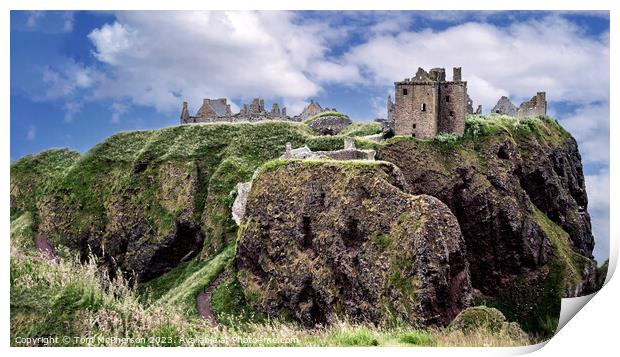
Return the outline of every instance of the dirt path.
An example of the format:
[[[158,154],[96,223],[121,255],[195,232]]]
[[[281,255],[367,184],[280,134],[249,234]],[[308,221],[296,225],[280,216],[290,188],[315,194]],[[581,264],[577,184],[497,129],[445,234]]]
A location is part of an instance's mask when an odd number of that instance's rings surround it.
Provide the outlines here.
[[[47,237],[43,234],[37,233],[35,236],[35,244],[39,251],[45,255],[49,260],[56,260],[57,256],[55,250],[49,241]]]
[[[219,284],[228,274],[226,271],[222,271],[209,285],[204,291],[198,294],[196,303],[197,309],[202,317],[205,319],[210,326],[214,327],[218,326],[217,320],[211,308],[211,301],[212,295],[215,289]]]

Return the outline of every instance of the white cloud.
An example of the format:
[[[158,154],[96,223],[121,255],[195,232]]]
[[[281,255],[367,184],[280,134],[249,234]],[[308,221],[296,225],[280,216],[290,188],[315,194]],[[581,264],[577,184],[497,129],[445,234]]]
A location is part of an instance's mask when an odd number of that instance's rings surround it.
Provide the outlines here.
[[[191,110],[196,110],[204,97],[250,98],[260,96],[268,100],[279,98],[295,107],[300,103],[319,93],[326,84],[360,85],[387,91],[395,80],[412,76],[418,67],[463,67],[463,78],[469,82],[470,97],[488,112],[501,95],[508,95],[517,104],[541,90],[547,91],[549,101],[570,101],[579,105],[608,100],[609,68],[609,35],[596,38],[585,36],[579,27],[557,15],[519,22],[503,28],[482,22],[473,22],[452,26],[440,31],[404,31],[417,17],[402,12],[362,13],[348,23],[338,23],[338,18],[326,15],[324,19],[301,19],[293,12],[180,12],[117,12],[117,21],[94,30],[88,35],[95,47],[94,56],[107,66],[108,77],[101,77],[93,92],[94,98],[105,98],[153,107],[160,111],[177,112],[181,100],[189,100]],[[363,41],[336,57],[330,52],[335,44],[346,44],[350,35],[361,33],[354,20],[360,21],[368,31],[362,35]],[[60,80],[50,91],[61,93],[72,90],[71,85]],[[464,14],[443,12],[435,15],[451,19]]]
[[[100,72],[92,67],[88,67],[69,59],[64,65],[59,68],[52,68],[48,67],[43,70],[42,80],[45,86],[45,99],[55,99],[63,97],[69,97],[74,95],[79,91],[90,88],[98,82],[103,81],[104,75]]]
[[[26,26],[32,28],[36,27],[39,21],[44,15],[44,11],[36,11],[32,10],[34,11],[28,11],[27,13]]]
[[[115,123],[119,123],[122,115],[126,113],[128,111],[129,107],[127,104],[119,102],[113,102],[110,109],[112,114],[111,118],[111,122]]]
[[[69,32],[73,31],[74,21],[74,12],[70,11],[65,11],[63,14],[63,31],[65,32]]]
[[[64,122],[67,123],[71,123],[73,120],[75,115],[81,112],[83,104],[81,101],[77,101],[69,100],[64,103],[63,108],[65,112],[64,117]]]
[[[595,245],[594,254],[600,264],[606,259],[609,252],[610,226],[610,216],[609,203],[610,199],[609,192],[610,185],[609,170],[605,169],[594,175],[588,175],[585,177],[586,181],[586,186],[588,194],[588,210],[592,218],[593,233],[595,237],[596,244]]]
[[[317,62],[319,61],[313,63],[309,69],[310,69],[314,76],[313,77],[317,80],[324,83],[331,83],[331,82],[348,84],[352,85],[362,83],[363,79],[357,67],[352,65],[345,65],[329,61]]]
[[[133,30],[122,24],[116,22],[112,24],[106,24],[99,29],[96,29],[89,34],[89,37],[97,47],[97,52],[93,53],[97,59],[111,65],[119,65],[124,58],[125,52],[131,52],[132,48],[137,45],[138,39],[136,39],[136,31]]]
[[[36,138],[37,128],[36,126],[31,124],[31,125],[28,126],[28,129],[26,135],[26,139],[29,141],[31,141],[35,139]]]
[[[26,11],[26,16],[25,25],[27,29],[39,31],[47,33],[65,33],[73,31],[74,21],[74,11],[47,11],[35,10],[33,11]]]
[[[517,102],[528,99],[538,91],[547,90],[549,100],[570,101],[581,104],[609,99],[609,50],[608,41],[585,36],[579,27],[568,21],[556,16],[549,16],[542,19],[514,23],[506,28],[500,28],[489,24],[472,22],[450,27],[441,31],[424,30],[416,32],[401,32],[397,34],[375,36],[348,51],[345,63],[358,65],[378,85],[387,84],[400,79],[413,76],[418,66],[422,68],[463,66],[463,79],[470,81],[469,90],[474,101],[483,105],[487,112],[502,94],[508,94]]]
[[[99,97],[128,98],[135,104],[151,106],[161,111],[177,111],[181,101],[187,99],[195,111],[204,97],[223,97],[248,98],[260,96],[266,99],[279,98],[294,102],[316,95],[321,89],[321,81],[349,81],[359,79],[356,67],[343,65],[326,59],[329,50],[327,41],[338,37],[337,31],[330,31],[329,26],[319,23],[296,24],[296,15],[286,12],[122,12],[117,14],[117,21],[92,31],[89,37],[95,46],[94,56],[109,67],[111,75],[96,88],[95,95]]]
[[[608,101],[597,104],[590,104],[578,107],[572,115],[560,119],[560,123],[575,137],[579,144],[579,149],[585,164],[603,164],[608,165],[610,157],[610,110]]]

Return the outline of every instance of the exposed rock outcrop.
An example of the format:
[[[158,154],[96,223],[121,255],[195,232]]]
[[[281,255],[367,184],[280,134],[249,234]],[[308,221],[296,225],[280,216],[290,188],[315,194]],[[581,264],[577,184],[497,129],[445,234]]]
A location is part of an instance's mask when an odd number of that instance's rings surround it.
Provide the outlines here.
[[[378,162],[312,162],[295,160],[270,162],[253,184],[246,207],[246,220],[237,245],[236,265],[239,270],[239,279],[250,301],[271,316],[291,315],[307,326],[328,323],[340,315],[356,320],[382,322],[397,319],[420,325],[445,325],[470,303],[471,291],[463,241],[456,219],[444,204],[430,196],[411,196],[404,192],[406,184],[400,170],[391,164]]]
[[[584,208],[587,202],[581,164],[575,141],[552,120],[545,119],[534,125],[531,133],[523,134],[500,131],[468,141],[448,150],[413,139],[395,141],[380,149],[377,155],[379,159],[392,162],[401,168],[413,194],[427,194],[438,198],[448,205],[457,218],[466,242],[473,287],[480,290],[484,298],[505,307],[503,311],[532,329],[538,329],[546,317],[558,318],[561,297],[587,294],[593,289],[594,261],[590,259],[593,245],[590,220]]]
[[[145,188],[139,189],[132,185],[114,185],[111,194],[104,200],[102,216],[105,220],[92,222],[93,226],[82,227],[74,219],[79,216],[80,205],[67,205],[68,196],[52,196],[43,198],[37,205],[41,216],[38,231],[50,235],[82,229],[77,235],[65,237],[64,244],[80,252],[83,258],[92,253],[103,258],[113,275],[118,270],[135,273],[137,281],[142,282],[162,274],[184,261],[198,255],[203,249],[204,234],[194,217],[196,213],[195,200],[199,190],[198,169],[196,165],[179,165],[168,162],[139,170],[131,169],[134,184],[142,183]],[[156,213],[163,216],[164,212],[177,212],[167,217],[163,217],[156,231],[153,220]],[[153,195],[156,201],[155,206],[147,206],[143,200],[145,195]],[[96,229],[99,224],[102,229]]]
[[[240,225],[245,215],[245,209],[247,202],[247,196],[252,186],[252,182],[250,180],[249,182],[239,183],[237,185],[237,195],[233,203],[232,210],[232,216],[234,221],[239,225]]]
[[[474,307],[470,307],[462,311],[449,325],[449,329],[457,331],[462,331],[464,334],[480,332],[485,333],[505,335],[509,336],[513,339],[528,339],[527,335],[515,322],[508,322],[503,314],[497,309],[484,306],[478,306]]]
[[[352,124],[352,122],[347,115],[326,115],[322,114],[321,116],[314,119],[310,119],[307,125],[317,133],[321,135],[337,135],[350,125]]]

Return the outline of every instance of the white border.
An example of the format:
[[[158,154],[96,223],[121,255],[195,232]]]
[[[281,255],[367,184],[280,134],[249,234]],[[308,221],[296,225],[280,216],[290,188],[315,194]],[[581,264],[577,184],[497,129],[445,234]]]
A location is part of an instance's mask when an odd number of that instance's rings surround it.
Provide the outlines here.
[[[466,1],[450,0],[440,2],[436,0],[383,0],[379,1],[367,0],[350,1],[340,0],[316,1],[295,0],[283,1],[252,1],[230,0],[210,3],[189,0],[132,2],[125,0],[91,1],[69,0],[5,0],[0,3],[1,45],[0,90],[2,117],[1,143],[4,168],[0,175],[7,193],[10,183],[9,168],[10,164],[10,112],[9,108],[10,88],[10,10],[63,10],[67,9],[84,10],[133,10],[138,9],[185,10],[226,10],[249,9],[274,10],[280,9],[295,10],[313,9],[320,10],[389,10],[393,9],[408,10],[611,10],[611,33],[617,28],[618,1],[591,0],[587,1],[553,0],[540,1],[532,0],[507,0],[501,1],[470,0]],[[618,221],[614,219],[618,210],[618,191],[613,179],[619,178],[617,166],[610,164],[610,214],[611,220],[610,239],[610,272],[607,277],[608,283],[568,324],[537,353],[552,356],[560,354],[607,354],[616,349],[618,308],[620,293],[620,284],[617,279],[609,281],[617,265],[618,253]],[[375,355],[378,351],[370,348],[343,349],[339,348],[254,348],[219,348],[201,349],[187,348],[182,350],[184,354],[236,354],[264,352],[274,355],[288,355],[292,353],[303,355],[350,352],[363,355]],[[532,352],[542,345],[520,348],[381,348],[381,353],[402,355],[420,353],[435,355],[508,355]],[[5,288],[1,290],[3,301],[2,310],[4,318],[0,334],[5,340],[5,348],[9,347],[9,248],[9,201],[6,197],[0,209],[0,217],[5,217],[1,224],[5,233],[2,283]],[[88,349],[80,348],[55,348],[51,349],[13,348],[8,353],[17,355],[48,354],[56,355],[77,354],[102,355],[112,353],[132,353],[169,354],[170,349],[133,349],[117,348],[111,351],[105,348]],[[616,98],[618,71],[611,65],[611,98]],[[611,64],[617,57],[618,33],[611,35]],[[611,140],[611,163],[618,157],[618,141]],[[610,118],[618,118],[618,110],[613,100],[610,104]],[[613,119],[610,124],[611,135],[618,132],[616,123]],[[563,305],[572,303],[565,298]]]

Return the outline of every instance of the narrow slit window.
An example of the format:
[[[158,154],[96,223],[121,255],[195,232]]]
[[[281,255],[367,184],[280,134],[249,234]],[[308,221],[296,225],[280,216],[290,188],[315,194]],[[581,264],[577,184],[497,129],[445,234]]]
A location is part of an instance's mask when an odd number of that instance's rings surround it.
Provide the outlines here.
[[[423,112],[427,111],[426,110],[426,104],[424,103],[422,103],[420,107],[420,111]]]
[[[416,124],[413,124],[413,129],[416,129]]]
[[[446,102],[450,102],[450,96],[446,96],[445,102],[446,100]]]
[[[455,113],[454,111],[450,111],[449,114],[451,117],[454,117]]]
[[[402,90],[403,95],[408,95],[408,89],[407,88],[403,88],[403,92]]]

